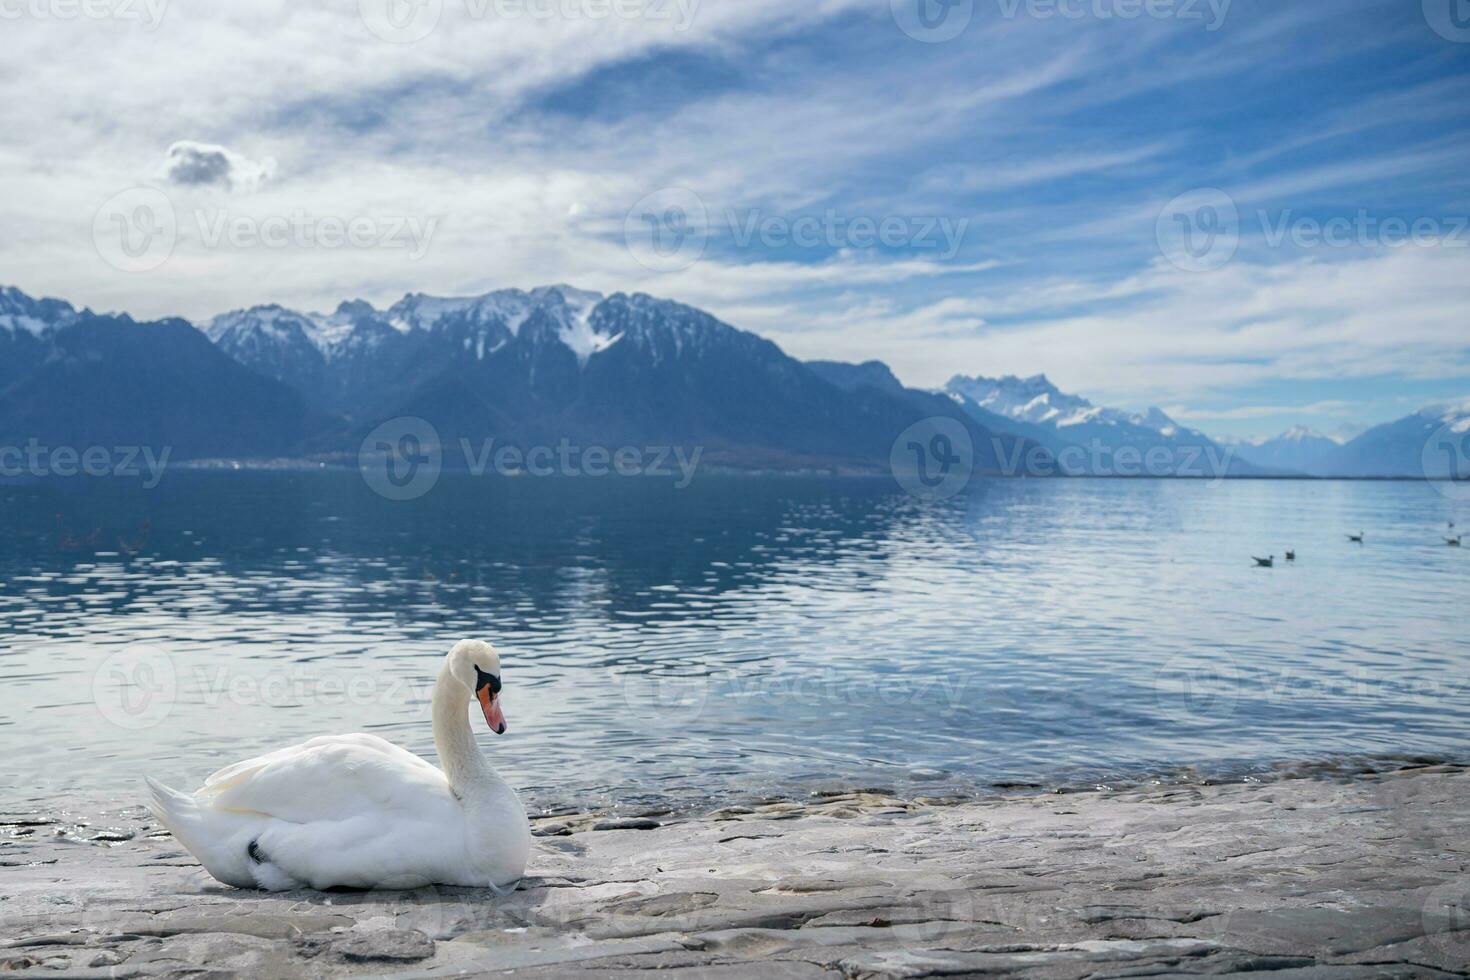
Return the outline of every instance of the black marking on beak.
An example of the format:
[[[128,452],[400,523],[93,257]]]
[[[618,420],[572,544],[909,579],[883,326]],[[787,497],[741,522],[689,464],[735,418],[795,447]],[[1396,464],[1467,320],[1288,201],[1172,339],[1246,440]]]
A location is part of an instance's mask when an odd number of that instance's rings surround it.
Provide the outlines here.
[[[477,679],[476,694],[480,690],[488,686],[493,695],[498,695],[502,688],[502,683],[499,677],[485,672],[476,665]]]

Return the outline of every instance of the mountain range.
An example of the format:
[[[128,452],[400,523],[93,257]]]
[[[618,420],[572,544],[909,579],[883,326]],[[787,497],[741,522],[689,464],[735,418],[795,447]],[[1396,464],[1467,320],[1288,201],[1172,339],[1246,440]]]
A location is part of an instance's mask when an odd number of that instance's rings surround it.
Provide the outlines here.
[[[997,474],[1008,459],[1049,465],[1044,451],[1020,435],[985,429],[942,395],[893,385],[874,385],[793,359],[773,343],[691,307],[641,294],[599,295],[560,285],[528,291],[504,290],[460,300],[412,294],[383,311],[357,300],[324,315],[264,306],[229,313],[197,326],[180,320],[140,323],[5,289],[0,308],[0,359],[8,373],[0,384],[0,446],[36,439],[56,445],[168,445],[173,459],[282,457],[355,460],[364,438],[383,421],[408,416],[429,421],[446,449],[495,439],[498,446],[670,446],[699,447],[704,465],[752,470],[886,473],[895,442],[911,425],[941,417],[968,435],[978,471]]]
[[[1156,407],[1139,414],[1095,406],[1084,398],[1062,392],[1044,376],[987,378],[959,376],[952,378],[942,390],[980,424],[1024,434],[1052,452],[1069,472],[1080,475],[1149,475],[1212,476],[1223,473],[1235,476],[1268,476],[1273,471],[1243,459],[1202,432],[1184,427]]]
[[[364,436],[385,420],[411,415],[431,421],[445,446],[495,438],[500,445],[699,445],[707,465],[747,470],[886,472],[896,439],[921,420],[940,418],[969,435],[979,472],[1213,476],[1400,476],[1445,475],[1424,447],[1434,433],[1470,433],[1470,403],[1429,409],[1371,430],[1344,444],[1298,429],[1261,443],[1230,443],[1181,425],[1157,408],[1136,414],[1100,406],[1060,390],[1045,377],[955,377],[939,392],[908,388],[881,362],[798,361],[770,341],[686,305],[638,293],[605,295],[556,285],[455,299],[413,293],[385,309],[352,299],[326,315],[268,305],[233,311],[196,325],[180,319],[142,322],[0,287],[0,445],[169,445],[174,459],[355,459]]]

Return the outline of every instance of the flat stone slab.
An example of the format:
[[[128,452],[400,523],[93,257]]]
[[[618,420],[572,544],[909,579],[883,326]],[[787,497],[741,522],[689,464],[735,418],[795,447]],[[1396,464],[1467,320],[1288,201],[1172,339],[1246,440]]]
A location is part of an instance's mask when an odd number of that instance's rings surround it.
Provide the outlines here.
[[[1301,779],[1214,786],[1169,786],[1005,799],[895,798],[882,789],[825,792],[806,801],[757,801],[696,816],[663,813],[559,814],[541,819],[527,879],[508,897],[470,889],[272,894],[239,891],[217,884],[138,808],[84,814],[6,813],[0,828],[0,977],[142,978],[185,975],[596,978],[683,980],[1009,976],[1053,979],[1269,972],[1271,978],[1445,977],[1470,975],[1470,774],[1458,766],[1437,765],[1341,780]]]

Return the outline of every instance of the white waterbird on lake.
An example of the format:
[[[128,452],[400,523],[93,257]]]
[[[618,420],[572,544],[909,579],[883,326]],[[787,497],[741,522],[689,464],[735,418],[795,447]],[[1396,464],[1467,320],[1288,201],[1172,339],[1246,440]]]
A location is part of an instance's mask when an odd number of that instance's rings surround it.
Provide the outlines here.
[[[478,748],[466,712],[476,699],[488,726],[499,735],[507,729],[500,701],[501,673],[498,654],[488,642],[463,641],[448,652],[432,695],[432,726],[441,769],[377,736],[362,734],[321,737],[226,767],[211,775],[194,795],[182,794],[148,778],[154,815],[216,879],[231,886],[279,891],[295,888],[416,888],[432,884],[507,889],[522,877],[532,841],[526,812],[515,790],[495,773]]]

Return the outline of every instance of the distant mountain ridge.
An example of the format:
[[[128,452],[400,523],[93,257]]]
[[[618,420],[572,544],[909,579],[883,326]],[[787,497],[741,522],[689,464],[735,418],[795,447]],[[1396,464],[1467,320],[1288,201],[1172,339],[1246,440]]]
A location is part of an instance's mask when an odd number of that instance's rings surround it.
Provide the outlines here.
[[[247,369],[217,349],[189,323],[176,319],[142,323],[120,315],[100,315],[57,300],[34,300],[14,289],[0,291],[0,408],[0,446],[21,446],[33,441],[45,446],[98,447],[132,446],[167,447],[174,458],[207,456],[264,457],[293,451],[309,434],[331,426],[290,388]]]
[[[989,378],[957,375],[942,390],[981,424],[1010,428],[1043,444],[1080,475],[1126,475],[1175,476],[1263,475],[1268,471],[1236,457],[1234,449],[1220,444],[1201,432],[1180,425],[1157,407],[1138,414],[1096,406],[1085,398],[1060,391],[1046,376]]]
[[[1287,472],[1294,472],[1309,475],[1322,475],[1328,472],[1342,444],[1335,440],[1302,426],[1296,426],[1271,439],[1237,441],[1233,444],[1241,457],[1257,465]]]
[[[1046,378],[956,376],[938,393],[908,388],[881,362],[796,361],[773,343],[690,306],[641,294],[601,294],[554,284],[457,298],[412,293],[385,309],[351,299],[324,315],[269,304],[231,312],[194,325],[178,319],[143,323],[0,287],[0,446],[38,437],[77,446],[112,441],[172,445],[175,458],[353,458],[364,435],[383,420],[408,415],[429,419],[447,445],[459,440],[545,445],[565,438],[590,445],[677,444],[706,447],[711,463],[743,469],[885,472],[897,436],[922,419],[944,418],[964,428],[974,444],[979,472],[1135,475],[1116,465],[1124,454],[1163,462],[1141,475],[1222,475],[1296,475],[1370,477],[1463,476],[1453,455],[1429,445],[1433,436],[1470,440],[1470,402],[1430,407],[1340,444],[1303,428],[1255,443],[1227,443],[1181,425],[1158,408],[1131,414],[1061,391]]]
[[[146,325],[6,292],[5,308],[17,328],[0,335],[0,342],[25,345],[30,356],[0,390],[0,439],[35,438],[70,444],[102,439],[173,445],[174,459],[273,455],[354,460],[366,434],[384,421],[409,415],[430,421],[445,448],[496,441],[500,446],[698,446],[707,464],[744,469],[885,473],[898,435],[926,418],[945,417],[969,433],[978,472],[1000,473],[1002,459],[1033,458],[1027,439],[986,429],[945,399],[909,389],[843,385],[784,353],[777,345],[689,306],[640,294],[600,295],[561,285],[452,299],[411,294],[384,311],[362,301],[344,302],[331,314],[302,313],[274,304],[226,313],[196,327],[176,319]]]

